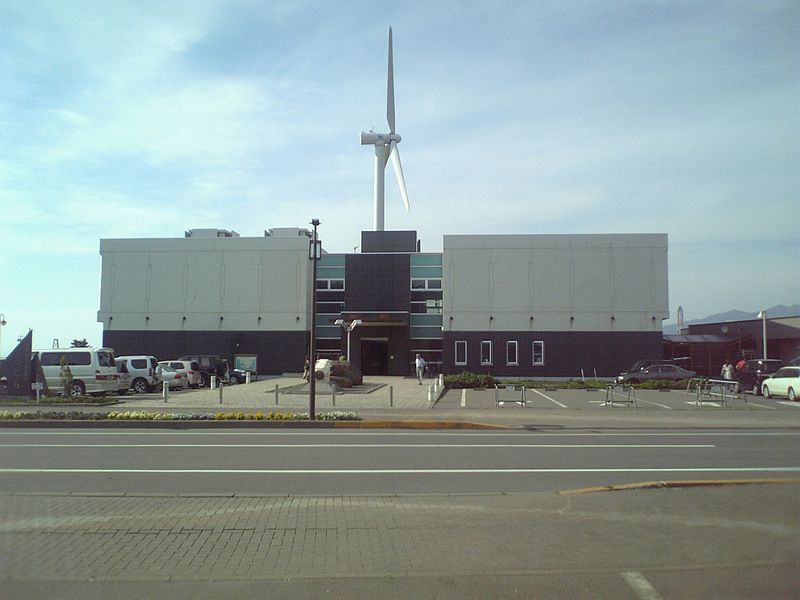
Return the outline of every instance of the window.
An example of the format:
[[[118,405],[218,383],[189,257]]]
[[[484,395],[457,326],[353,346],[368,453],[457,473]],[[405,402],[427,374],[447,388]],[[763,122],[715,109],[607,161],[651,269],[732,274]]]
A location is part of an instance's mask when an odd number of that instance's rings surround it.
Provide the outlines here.
[[[481,342],[481,365],[492,365],[492,342],[485,340]]]
[[[455,365],[467,365],[467,341],[455,341]]]
[[[411,281],[411,290],[442,290],[442,281],[440,278],[434,279],[421,279],[413,278]]]
[[[316,284],[316,290],[345,290],[345,283],[344,279],[317,279]]]
[[[532,365],[544,365],[544,341],[534,341],[532,347]]]
[[[506,347],[507,359],[507,365],[518,365],[518,345],[517,341],[507,341]]]
[[[42,366],[59,366],[62,356],[67,356],[67,364],[70,366],[84,366],[92,364],[90,352],[45,352],[40,354],[40,361]]]

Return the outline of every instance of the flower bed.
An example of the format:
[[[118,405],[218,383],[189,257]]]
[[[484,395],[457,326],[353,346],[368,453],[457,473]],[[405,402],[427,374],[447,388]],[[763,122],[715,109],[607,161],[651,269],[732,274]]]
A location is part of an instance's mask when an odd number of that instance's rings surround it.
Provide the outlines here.
[[[214,421],[237,420],[268,421],[282,420],[299,421],[309,420],[309,413],[279,412],[253,412],[179,413],[139,411],[86,412],[82,411],[6,411],[0,411],[0,420],[106,420],[123,421],[127,420],[144,421],[176,421],[199,420]],[[324,421],[342,420],[355,421],[362,420],[357,413],[338,411],[316,413],[316,419]]]

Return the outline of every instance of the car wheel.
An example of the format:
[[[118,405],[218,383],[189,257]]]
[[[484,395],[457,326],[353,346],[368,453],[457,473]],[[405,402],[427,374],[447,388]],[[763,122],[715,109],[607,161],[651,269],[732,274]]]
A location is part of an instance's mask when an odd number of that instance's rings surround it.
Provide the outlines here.
[[[795,392],[793,388],[789,388],[787,394],[788,400],[793,402],[796,401],[796,396]]]
[[[198,387],[202,388],[207,386],[208,380],[205,374],[206,373],[201,373],[199,378]]]
[[[757,383],[754,383],[752,387],[751,391],[754,396],[756,396],[760,395],[760,391],[759,387]]]
[[[764,397],[768,399],[772,397],[771,396],[769,389],[767,385],[764,385],[762,388],[762,393]]]
[[[142,378],[137,378],[133,383],[131,387],[135,392],[140,394],[145,393],[149,391],[149,386],[146,380]]]
[[[70,390],[70,396],[74,397],[83,396],[85,395],[85,386],[83,382],[78,380],[71,383]]]

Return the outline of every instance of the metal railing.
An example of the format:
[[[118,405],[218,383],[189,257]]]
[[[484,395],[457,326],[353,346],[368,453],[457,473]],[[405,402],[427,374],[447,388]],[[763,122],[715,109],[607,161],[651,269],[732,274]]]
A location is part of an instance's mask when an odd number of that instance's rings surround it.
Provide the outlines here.
[[[633,385],[609,384],[606,388],[606,396],[603,406],[609,406],[613,407],[615,403],[624,404],[628,406],[633,405],[634,408],[638,408],[638,405],[636,397],[635,388]],[[614,398],[618,395],[622,397],[619,399]]]

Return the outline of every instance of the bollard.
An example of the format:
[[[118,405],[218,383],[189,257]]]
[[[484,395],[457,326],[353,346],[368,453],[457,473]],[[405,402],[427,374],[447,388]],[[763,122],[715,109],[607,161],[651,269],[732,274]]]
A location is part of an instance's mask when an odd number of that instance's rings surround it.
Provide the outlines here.
[[[169,385],[166,381],[162,383],[162,396],[165,403],[168,401],[169,393]]]
[[[245,382],[246,384],[250,384],[251,382],[251,373],[248,371],[245,376]]]
[[[434,386],[430,385],[428,387],[428,402],[431,403],[433,402],[433,387]]]
[[[216,389],[217,383],[217,377],[214,375],[213,374],[210,378],[210,389],[212,390]]]
[[[279,400],[279,384],[276,384],[275,387],[275,406],[278,406]]]
[[[438,376],[439,383],[439,387],[442,388],[444,385],[444,375],[440,373]]]
[[[335,407],[336,405],[336,395],[335,388],[332,383],[331,386],[331,394],[332,406]]]
[[[224,384],[220,381],[218,388],[219,390],[219,404],[223,404],[223,390]]]
[[[389,386],[389,406],[392,407],[393,407],[393,386]]]

